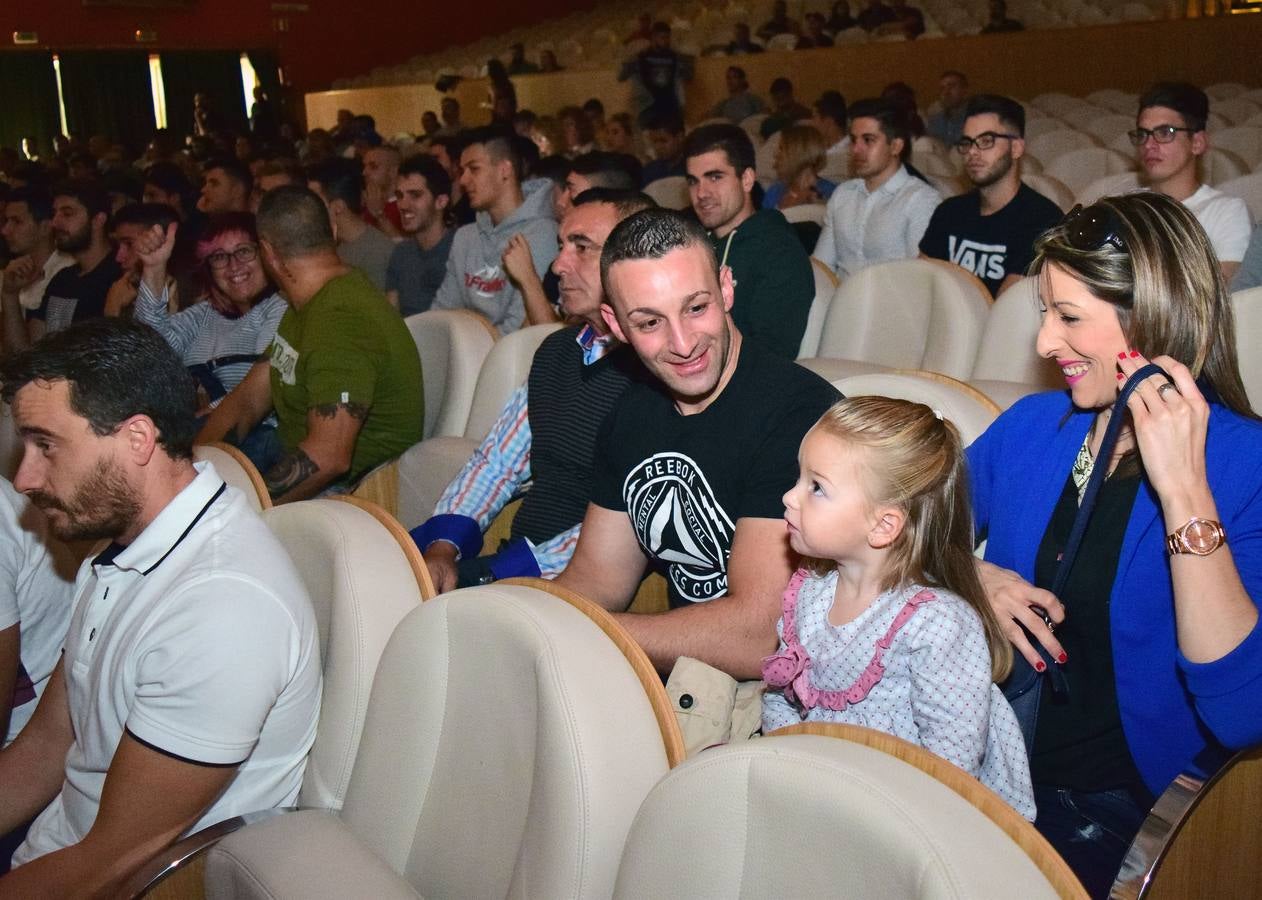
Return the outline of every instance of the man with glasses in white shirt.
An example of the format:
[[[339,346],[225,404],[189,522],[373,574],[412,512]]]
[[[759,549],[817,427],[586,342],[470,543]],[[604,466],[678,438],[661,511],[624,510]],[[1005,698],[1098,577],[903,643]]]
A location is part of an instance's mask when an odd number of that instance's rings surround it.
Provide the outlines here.
[[[1210,103],[1205,93],[1191,84],[1179,82],[1161,82],[1152,87],[1139,99],[1136,128],[1128,134],[1136,147],[1146,186],[1183,203],[1194,214],[1208,235],[1228,284],[1240,265],[1249,242],[1252,223],[1244,200],[1229,196],[1201,182],[1197,167],[1198,160],[1210,147],[1206,126]]]
[[[994,297],[1025,275],[1032,258],[1034,242],[1043,231],[1061,220],[1062,212],[1056,204],[1021,181],[1020,161],[1025,152],[1024,111],[1020,104],[1007,97],[983,94],[969,98],[962,132],[954,147],[965,159],[965,173],[975,190],[943,201],[936,209],[920,244],[920,257],[946,260],[967,269],[981,279]]]

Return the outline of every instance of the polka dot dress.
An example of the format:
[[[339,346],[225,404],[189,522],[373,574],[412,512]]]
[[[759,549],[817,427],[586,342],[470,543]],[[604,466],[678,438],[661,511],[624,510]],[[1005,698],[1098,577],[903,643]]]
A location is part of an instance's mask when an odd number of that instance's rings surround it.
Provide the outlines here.
[[[855,619],[837,627],[827,622],[838,580],[836,571],[820,576],[799,569],[786,591],[785,606],[795,612],[798,649],[791,649],[784,639],[784,619],[778,624],[782,650],[763,668],[769,683],[763,706],[764,732],[803,721],[843,722],[876,729],[919,744],[975,776],[1031,821],[1035,812],[1026,751],[1016,716],[991,678],[990,657],[980,619],[962,598],[947,591],[912,585],[884,593]],[[770,683],[786,681],[786,666],[797,670],[797,690],[773,688]],[[911,612],[904,611],[915,597]]]

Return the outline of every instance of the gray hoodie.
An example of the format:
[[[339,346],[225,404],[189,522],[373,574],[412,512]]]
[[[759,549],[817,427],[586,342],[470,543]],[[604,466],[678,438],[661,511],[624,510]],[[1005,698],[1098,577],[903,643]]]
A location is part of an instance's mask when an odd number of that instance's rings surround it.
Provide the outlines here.
[[[536,270],[542,277],[557,254],[557,227],[551,211],[551,182],[545,179],[532,179],[522,183],[523,203],[497,225],[493,225],[487,212],[479,210],[473,223],[463,226],[456,231],[447,263],[446,275],[432,305],[433,309],[469,309],[485,315],[502,334],[511,333],[522,326],[526,314],[521,295],[503,270],[502,255],[511,237],[518,233],[524,234],[529,244]]]

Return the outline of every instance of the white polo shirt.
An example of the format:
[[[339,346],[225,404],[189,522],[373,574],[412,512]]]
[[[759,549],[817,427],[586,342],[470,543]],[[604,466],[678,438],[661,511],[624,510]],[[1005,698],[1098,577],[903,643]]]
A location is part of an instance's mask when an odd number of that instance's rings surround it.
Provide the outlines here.
[[[58,557],[62,549],[49,546],[44,518],[6,479],[0,478],[0,631],[18,625],[20,638],[20,664],[7,735],[0,735],[0,747],[10,744],[29,720],[60,657],[73,605],[73,560]]]
[[[125,731],[157,751],[199,764],[239,766],[232,781],[190,831],[247,812],[295,803],[318,718],[321,682],[317,629],[310,599],[286,552],[236,489],[228,487],[209,464],[199,463],[197,476],[127,548],[114,545],[82,565],[76,585],[77,599],[65,646],[64,672],[75,739],[66,757],[66,778],[59,796],[39,815],[13,859],[15,866],[82,840],[96,817],[106,773]]]
[[[824,224],[813,255],[829,266],[843,278],[868,265],[917,257],[920,241],[941,198],[936,189],[908,172],[901,164],[897,171],[874,191],[870,193],[863,178],[849,179],[838,186],[829,199]]]
[[[1221,262],[1241,262],[1248,246],[1252,229],[1252,223],[1247,206],[1242,199],[1228,195],[1206,184],[1202,184],[1195,193],[1182,202],[1190,210],[1207,233],[1215,253]]]

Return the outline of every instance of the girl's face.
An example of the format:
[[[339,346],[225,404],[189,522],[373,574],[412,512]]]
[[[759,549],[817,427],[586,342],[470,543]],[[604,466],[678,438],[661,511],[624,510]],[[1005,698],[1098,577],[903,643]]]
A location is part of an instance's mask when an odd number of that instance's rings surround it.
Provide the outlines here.
[[[875,523],[875,509],[865,490],[865,479],[868,475],[863,450],[815,427],[804,438],[799,453],[799,480],[784,496],[785,516],[790,544],[797,553],[810,557],[840,561],[852,558],[869,547],[868,536]]]
[[[233,304],[240,307],[248,307],[266,288],[267,283],[257,245],[247,234],[240,232],[227,232],[214,239],[206,259],[215,287]]]
[[[1117,379],[1119,354],[1128,351],[1128,341],[1123,331],[1115,308],[1112,304],[1093,295],[1083,283],[1055,264],[1048,264],[1040,275],[1040,293],[1042,305],[1042,321],[1036,344],[1039,355],[1055,360],[1063,373],[1075,406],[1080,409],[1100,409],[1110,406],[1117,397],[1119,383]]]

